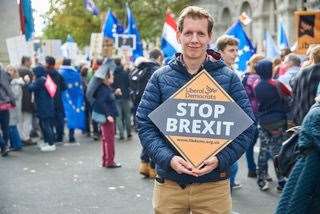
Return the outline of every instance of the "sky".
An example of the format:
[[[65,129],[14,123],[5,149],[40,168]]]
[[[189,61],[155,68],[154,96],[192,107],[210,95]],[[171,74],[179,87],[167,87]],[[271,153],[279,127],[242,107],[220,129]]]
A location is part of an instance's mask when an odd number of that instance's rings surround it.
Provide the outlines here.
[[[36,36],[40,36],[42,35],[42,31],[45,26],[44,20],[41,17],[41,15],[45,14],[48,11],[49,7],[49,1],[47,0],[31,0],[32,4],[32,8],[35,10],[34,15],[35,33]]]

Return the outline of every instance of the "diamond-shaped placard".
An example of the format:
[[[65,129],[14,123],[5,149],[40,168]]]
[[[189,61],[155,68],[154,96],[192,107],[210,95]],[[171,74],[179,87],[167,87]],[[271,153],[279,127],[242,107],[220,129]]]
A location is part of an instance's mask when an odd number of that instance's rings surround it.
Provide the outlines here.
[[[159,107],[149,114],[149,117],[153,122],[185,159],[195,167],[200,168],[205,160],[210,157],[215,155],[231,142],[250,126],[254,123],[252,120],[208,73],[204,69],[187,83],[179,90],[163,103]]]

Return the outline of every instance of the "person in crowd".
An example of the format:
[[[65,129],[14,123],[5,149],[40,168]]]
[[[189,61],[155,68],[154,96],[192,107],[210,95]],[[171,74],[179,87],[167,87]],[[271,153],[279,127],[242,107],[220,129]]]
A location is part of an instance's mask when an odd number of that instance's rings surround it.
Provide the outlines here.
[[[204,167],[200,169],[196,169],[181,156],[160,132],[148,116],[154,110],[190,80],[200,71],[204,69],[208,72],[248,115],[254,120],[254,117],[250,103],[245,91],[237,75],[227,67],[221,59],[220,54],[207,48],[212,38],[213,20],[212,16],[204,9],[196,6],[187,6],[180,14],[178,21],[178,26],[177,39],[182,48],[182,53],[178,54],[169,64],[157,70],[151,77],[147,85],[138,107],[137,114],[138,133],[142,146],[145,147],[151,158],[156,164],[157,177],[155,182],[153,200],[153,208],[155,213],[231,213],[231,202],[230,185],[228,179],[231,165],[239,159],[249,146],[254,136],[255,129],[255,125],[251,126],[216,155],[211,157],[204,161]]]
[[[287,104],[283,101],[284,97],[289,97],[291,94],[289,90],[280,82],[272,79],[272,62],[266,59],[262,59],[256,63],[255,68],[256,72],[260,77],[260,81],[257,81],[255,87],[254,85],[256,98],[259,104],[258,108],[257,117],[259,128],[260,150],[258,158],[258,178],[257,182],[260,190],[265,191],[269,189],[269,184],[267,180],[268,176],[268,161],[271,155],[273,159],[280,151],[282,143],[286,138],[285,132],[287,128],[287,116],[288,108]],[[281,191],[285,184],[284,178],[276,171],[278,182],[277,190]]]
[[[164,58],[162,53],[159,49],[155,48],[149,52],[149,60],[146,59],[139,63],[135,70],[130,73],[130,87],[132,98],[134,105],[133,110],[134,108],[134,115],[136,114],[136,110],[140,102],[142,95],[149,80],[151,76],[155,71],[161,67]],[[156,177],[155,167],[154,163],[149,156],[145,148],[143,147],[140,157],[141,161],[139,167],[139,173],[147,177],[152,178]]]
[[[240,77],[242,75],[234,69],[234,67],[235,61],[238,55],[238,49],[239,41],[234,37],[228,35],[224,35],[218,38],[216,43],[217,45],[217,49],[226,65]],[[241,184],[235,181],[238,170],[238,164],[236,161],[231,167],[230,184],[232,189],[236,189],[241,188]]]
[[[261,60],[264,59],[264,56],[260,54],[254,54],[249,60],[247,64],[247,72],[246,72],[242,81],[244,87],[248,96],[255,116],[257,116],[258,108],[258,102],[256,97],[255,94],[254,86],[255,82],[260,80],[260,76],[256,73],[255,68],[256,63]],[[251,144],[246,152],[246,157],[248,169],[248,177],[254,178],[257,177],[256,170],[256,164],[254,160],[254,147],[258,139],[258,133],[257,131],[253,140],[253,143]]]
[[[92,77],[93,77],[95,73],[100,67],[103,63],[103,59],[101,58],[93,58],[91,61],[90,69],[89,70],[87,76],[87,80],[90,81]]]
[[[65,116],[63,103],[62,98],[62,94],[67,88],[63,78],[55,68],[55,58],[51,56],[46,56],[45,59],[47,72],[57,86],[57,90],[54,97],[54,103],[55,109],[54,114],[55,122],[54,120],[55,135],[55,139],[56,145],[60,145],[63,144],[64,132],[64,120]]]
[[[288,87],[287,88],[291,91],[290,81],[294,79],[297,74],[299,73],[300,69],[301,61],[299,57],[295,54],[293,53],[291,53],[285,57],[284,62],[283,62],[286,68],[286,73],[278,77],[278,80]]]
[[[103,64],[103,59],[101,58],[93,58],[91,61],[91,65],[87,75],[87,79],[89,83],[90,81],[94,76],[96,72]],[[99,124],[92,120],[91,119],[93,131],[93,138],[94,140],[98,140],[100,135],[98,125]],[[91,111],[91,105],[89,111],[90,113]],[[90,105],[90,102],[89,103]]]
[[[292,82],[292,86],[293,99],[292,104],[293,110],[292,108],[293,121],[295,125],[301,125],[303,119],[309,110],[311,106],[315,103],[314,99],[316,95],[317,86],[320,81],[320,44],[312,49],[310,54],[311,64],[308,66],[302,69],[296,77]]]
[[[0,148],[1,156],[5,157],[8,155],[9,151],[9,147],[8,143],[9,137],[9,110],[15,107],[15,98],[14,94],[11,89],[10,84],[10,77],[8,73],[0,66],[0,125],[1,129],[0,140]]]
[[[22,88],[25,84],[24,80],[20,77],[16,68],[10,65],[8,66],[7,67],[7,72],[10,74],[11,78],[10,86],[15,97],[15,101],[16,105],[14,109],[10,109],[9,114],[10,114],[9,125],[9,132],[10,146],[10,150],[18,151],[22,149],[22,144],[19,132],[17,126],[17,125],[21,119],[21,115],[22,113],[21,108],[22,108],[21,104],[22,100]]]
[[[116,119],[117,132],[118,132],[120,140],[124,140],[124,133],[126,130],[127,138],[131,138],[132,137],[131,130],[131,105],[129,89],[129,75],[127,71],[125,71],[121,61],[121,57],[118,57],[114,59],[116,66],[114,73],[114,81],[112,87],[115,89],[120,89],[122,93],[121,94],[116,96],[116,104],[118,111],[118,115]]]
[[[90,120],[91,116],[90,109],[90,104],[86,96],[84,96],[85,102],[85,125],[86,129],[84,130],[84,134],[86,134],[88,138],[89,137],[91,136],[91,129]],[[89,69],[88,66],[84,65],[80,67],[80,73],[82,81],[83,88],[84,94],[86,94],[88,83],[87,77]]]
[[[111,57],[105,58],[104,62],[94,74],[92,78],[90,80],[87,86],[86,96],[90,106],[92,106],[95,100],[95,99],[93,95],[98,87],[104,79],[105,77],[104,72],[106,68],[110,69],[114,72],[116,66],[113,59]],[[92,120],[93,132],[93,138],[94,140],[98,140],[100,135],[99,132],[98,123]],[[115,91],[116,94],[121,93],[121,91],[120,89]],[[90,111],[92,110],[91,108]]]
[[[18,128],[21,138],[22,141],[24,145],[32,145],[36,143],[31,141],[30,135],[32,130],[32,126],[33,116],[35,112],[34,103],[35,98],[33,93],[28,90],[26,85],[21,89],[23,90],[22,101],[22,114],[20,122],[19,120]],[[32,62],[30,57],[24,56],[23,56],[21,60],[21,65],[18,69],[18,74],[19,72],[20,77],[24,78],[26,74],[27,75],[29,76],[29,79],[33,79],[33,73],[31,69]]]
[[[275,214],[299,214],[301,213],[316,214],[320,213],[320,187],[319,183],[320,171],[320,102],[320,84],[318,84],[318,92],[315,99],[315,103],[304,117],[299,134],[298,146],[301,156],[296,163],[289,177],[286,185],[280,199]]]
[[[49,93],[49,86],[46,86],[46,81],[48,81],[47,73],[44,67],[40,65],[41,66],[37,66],[32,70],[35,76],[35,80],[30,82],[29,76],[25,76],[24,80],[27,82],[27,86],[29,91],[34,92],[35,98],[36,110],[36,114],[39,119],[40,126],[43,136],[44,142],[41,144],[39,144],[40,150],[44,152],[50,152],[56,150],[55,142],[54,127],[54,100]]]
[[[84,113],[85,109],[84,92],[83,88],[82,81],[80,74],[71,64],[71,59],[64,58],[62,64],[60,67],[59,72],[62,76],[64,81],[68,88],[63,92],[62,97],[63,104],[65,112],[67,122],[67,126],[69,130],[69,143],[76,143],[75,134],[75,129],[85,130],[85,115]]]
[[[112,70],[107,66],[105,67],[101,67],[104,71],[104,75],[105,77],[94,93],[95,100],[92,108],[93,112],[104,115],[106,121],[101,124],[101,129],[102,137],[101,141],[102,147],[102,167],[111,168],[118,168],[122,166],[114,161],[115,151],[115,123],[115,119],[118,114],[115,99],[115,95],[113,90],[111,86],[113,84],[114,78]]]

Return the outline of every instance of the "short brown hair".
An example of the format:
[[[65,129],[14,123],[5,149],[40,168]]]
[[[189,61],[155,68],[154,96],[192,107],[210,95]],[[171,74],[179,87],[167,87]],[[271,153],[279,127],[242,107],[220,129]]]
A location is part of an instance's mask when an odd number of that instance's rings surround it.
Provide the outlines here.
[[[313,47],[311,51],[311,58],[313,59],[313,63],[316,64],[320,63],[320,45]]]
[[[233,46],[237,46],[239,45],[239,41],[235,37],[227,35],[222,35],[224,36],[220,36],[217,40],[216,45],[218,51],[223,51],[228,45]]]
[[[184,20],[186,17],[190,17],[193,19],[207,19],[208,21],[208,33],[211,34],[213,29],[214,21],[213,17],[210,15],[208,11],[203,8],[195,6],[189,6],[185,8],[180,12],[180,13],[177,24],[178,24],[178,31],[182,33],[183,29]]]

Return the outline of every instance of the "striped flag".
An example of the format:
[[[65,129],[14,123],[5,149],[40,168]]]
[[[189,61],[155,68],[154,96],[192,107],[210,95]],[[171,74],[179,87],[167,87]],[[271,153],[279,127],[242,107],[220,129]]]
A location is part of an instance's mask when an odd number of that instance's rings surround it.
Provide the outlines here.
[[[177,29],[177,25],[172,13],[168,12],[166,15],[165,21],[161,38],[161,45],[160,45],[165,58],[168,59],[169,59],[174,56],[175,53],[180,51],[181,48],[177,41],[176,37]]]

